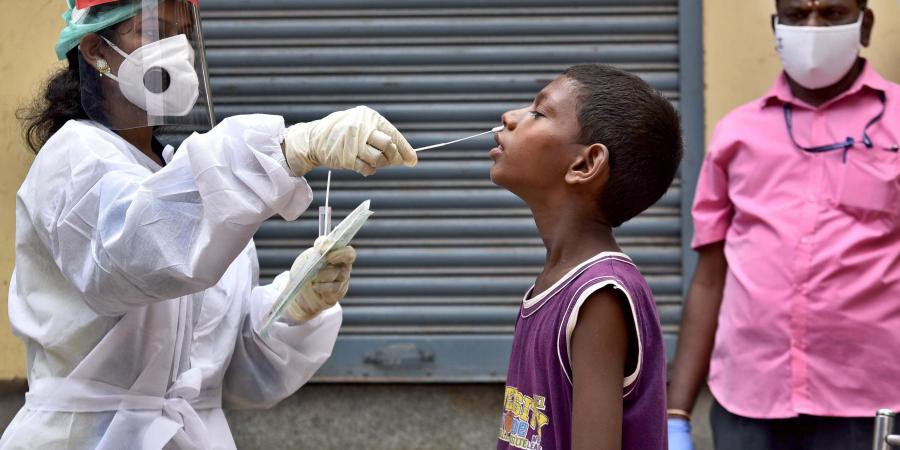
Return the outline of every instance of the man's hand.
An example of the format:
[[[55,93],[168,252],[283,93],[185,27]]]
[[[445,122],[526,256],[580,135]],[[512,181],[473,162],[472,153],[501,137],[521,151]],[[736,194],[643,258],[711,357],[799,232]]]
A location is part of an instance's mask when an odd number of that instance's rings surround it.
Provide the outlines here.
[[[724,252],[724,242],[717,242],[698,248],[699,260],[685,304],[677,347],[677,351],[667,392],[667,407],[673,409],[678,409],[689,412],[693,407],[699,391],[706,382],[718,321],[718,315],[722,300],[727,268],[727,262]],[[689,443],[690,425],[685,419],[685,423],[676,423],[676,428]],[[673,420],[684,420],[680,418],[669,418],[670,438],[670,449],[689,449],[693,447],[675,447],[676,438],[672,437]]]

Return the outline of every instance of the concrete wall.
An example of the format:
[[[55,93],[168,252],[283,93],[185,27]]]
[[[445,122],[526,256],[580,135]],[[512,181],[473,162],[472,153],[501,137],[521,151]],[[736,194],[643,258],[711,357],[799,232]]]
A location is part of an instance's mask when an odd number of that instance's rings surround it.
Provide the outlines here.
[[[3,1],[3,12],[0,16],[0,81],[0,140],[0,156],[4,162],[0,166],[0,310],[0,350],[0,381],[23,376],[25,372],[25,353],[21,342],[12,335],[9,329],[7,314],[7,299],[10,277],[14,264],[15,220],[15,194],[25,175],[33,157],[25,147],[15,114],[17,109],[31,101],[40,91],[42,83],[57,66],[56,57],[53,50],[57,35],[63,23],[60,16],[65,9],[65,0],[30,0],[26,2]]]

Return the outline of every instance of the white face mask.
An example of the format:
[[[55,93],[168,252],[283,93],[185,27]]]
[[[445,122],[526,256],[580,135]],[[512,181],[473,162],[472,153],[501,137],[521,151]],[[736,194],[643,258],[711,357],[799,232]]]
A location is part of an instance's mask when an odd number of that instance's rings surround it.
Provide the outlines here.
[[[823,27],[811,26],[788,26],[775,22],[776,47],[784,69],[791,79],[809,89],[817,89],[833,85],[848,73],[856,60],[861,46],[860,42],[862,16],[853,24]]]
[[[194,51],[185,34],[180,34],[145,45],[127,54],[108,40],[104,39],[112,48],[125,58],[118,70],[118,75],[106,74],[117,82],[123,95],[134,104],[154,116],[184,116],[189,113],[199,97],[199,79],[194,66]]]

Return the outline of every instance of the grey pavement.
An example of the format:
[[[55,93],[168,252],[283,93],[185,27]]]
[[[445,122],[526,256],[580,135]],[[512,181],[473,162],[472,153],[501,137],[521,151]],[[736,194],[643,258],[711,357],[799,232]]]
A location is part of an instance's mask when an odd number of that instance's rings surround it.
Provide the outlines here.
[[[239,449],[265,449],[317,450],[354,448],[368,450],[442,450],[495,448],[504,386],[496,384],[309,384],[271,410],[226,412]],[[696,450],[712,450],[708,421],[709,393],[704,390],[694,414],[694,429]],[[4,429],[24,402],[22,393],[0,394],[0,429]]]

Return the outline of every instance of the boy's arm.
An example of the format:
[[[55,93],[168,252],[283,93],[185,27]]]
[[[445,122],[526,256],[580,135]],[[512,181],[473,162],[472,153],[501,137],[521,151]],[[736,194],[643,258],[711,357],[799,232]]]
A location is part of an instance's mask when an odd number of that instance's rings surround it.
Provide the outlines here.
[[[573,382],[573,450],[594,449],[621,449],[623,405],[623,384],[628,345],[629,317],[624,310],[629,306],[610,289],[602,289],[590,295],[581,308],[571,339]]]
[[[706,380],[718,322],[718,315],[722,299],[727,265],[724,253],[724,240],[698,248],[699,261],[684,308],[675,360],[673,365],[672,376],[668,389],[668,408],[691,412],[699,390]]]

